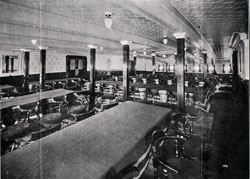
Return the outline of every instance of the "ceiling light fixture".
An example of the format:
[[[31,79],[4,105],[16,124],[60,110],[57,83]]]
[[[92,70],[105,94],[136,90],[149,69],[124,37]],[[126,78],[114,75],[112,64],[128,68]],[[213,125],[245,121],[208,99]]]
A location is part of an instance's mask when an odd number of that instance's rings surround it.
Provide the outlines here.
[[[146,55],[146,50],[145,48],[143,54]]]
[[[164,53],[163,58],[166,58],[166,55]]]
[[[106,28],[110,29],[112,25],[112,16],[111,18],[112,14],[111,12],[105,12],[105,17],[104,21]]]
[[[39,43],[38,44],[36,39],[32,39],[31,42],[34,46],[41,50],[45,50],[49,48],[41,45],[38,45]]]
[[[31,42],[33,45],[36,45],[37,41],[38,40],[32,39]]]
[[[163,39],[163,44],[165,44],[165,46],[168,42],[167,36],[164,36]]]

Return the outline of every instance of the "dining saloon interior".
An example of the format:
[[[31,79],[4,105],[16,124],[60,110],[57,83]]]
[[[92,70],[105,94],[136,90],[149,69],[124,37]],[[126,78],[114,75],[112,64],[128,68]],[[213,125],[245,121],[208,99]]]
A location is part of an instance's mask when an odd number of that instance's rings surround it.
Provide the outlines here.
[[[249,179],[249,17],[249,2],[244,0],[107,0],[0,0],[0,101],[1,135],[1,179],[71,179],[220,179]]]

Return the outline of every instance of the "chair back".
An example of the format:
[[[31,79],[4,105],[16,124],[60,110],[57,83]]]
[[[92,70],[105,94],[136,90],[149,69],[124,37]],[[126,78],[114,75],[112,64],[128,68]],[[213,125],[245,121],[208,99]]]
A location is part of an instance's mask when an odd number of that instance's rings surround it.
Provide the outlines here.
[[[157,95],[158,94],[158,90],[156,89],[150,89],[150,91],[152,94],[153,95]]]
[[[160,96],[160,102],[166,103],[168,99],[168,95],[167,94],[169,93],[165,90],[159,90],[158,92]]]

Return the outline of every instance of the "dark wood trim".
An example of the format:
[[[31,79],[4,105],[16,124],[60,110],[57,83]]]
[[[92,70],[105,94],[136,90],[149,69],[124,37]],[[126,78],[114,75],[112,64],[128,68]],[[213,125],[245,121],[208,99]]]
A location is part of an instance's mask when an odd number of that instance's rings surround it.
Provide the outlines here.
[[[87,70],[87,57],[85,56],[69,55],[67,55],[66,58],[66,76],[67,78],[72,77],[80,77],[85,78],[85,73]],[[70,69],[70,61],[71,59],[75,59],[75,69],[73,70]],[[81,69],[79,69],[79,60],[82,60],[83,62],[83,68]],[[76,72],[77,71],[79,72]]]
[[[205,53],[203,53],[203,69],[204,77],[208,76],[207,75],[208,70],[207,61],[207,54]]]
[[[155,55],[152,55],[152,75],[155,75],[156,71],[156,64],[155,59]]]
[[[95,80],[96,82],[95,78],[96,74],[95,76],[95,71],[96,55],[96,49],[92,48],[91,50],[90,48],[90,108],[91,110],[94,106],[95,108]]]
[[[47,50],[44,49],[40,50],[40,87],[41,89],[45,89],[46,81],[46,51]]]
[[[24,89],[25,91],[29,91],[29,74],[30,60],[30,52],[25,52],[24,55],[24,64],[25,68],[24,77]]]

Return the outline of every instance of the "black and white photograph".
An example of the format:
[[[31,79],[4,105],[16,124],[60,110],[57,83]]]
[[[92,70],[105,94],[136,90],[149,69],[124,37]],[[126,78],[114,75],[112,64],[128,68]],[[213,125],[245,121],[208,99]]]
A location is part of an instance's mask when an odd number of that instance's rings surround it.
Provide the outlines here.
[[[249,0],[0,0],[0,95],[1,179],[250,179],[249,110],[249,57],[250,53],[249,32],[249,17],[250,5]]]

